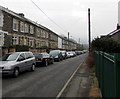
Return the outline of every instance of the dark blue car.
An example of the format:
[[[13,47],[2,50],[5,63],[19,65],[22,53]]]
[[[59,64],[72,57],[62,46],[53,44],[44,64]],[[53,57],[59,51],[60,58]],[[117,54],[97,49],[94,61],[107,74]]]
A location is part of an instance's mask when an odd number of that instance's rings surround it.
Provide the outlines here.
[[[59,61],[63,60],[63,58],[62,54],[60,50],[52,50],[52,52],[51,50],[49,54],[54,58],[54,61]]]

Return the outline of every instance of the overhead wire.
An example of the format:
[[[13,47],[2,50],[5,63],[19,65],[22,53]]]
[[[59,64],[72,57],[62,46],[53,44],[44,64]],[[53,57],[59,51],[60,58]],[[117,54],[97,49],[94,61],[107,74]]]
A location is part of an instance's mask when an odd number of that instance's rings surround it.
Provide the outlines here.
[[[39,7],[35,2],[31,0],[31,1],[43,14],[53,23],[58,27],[65,32],[68,32],[65,30],[52,19]]]

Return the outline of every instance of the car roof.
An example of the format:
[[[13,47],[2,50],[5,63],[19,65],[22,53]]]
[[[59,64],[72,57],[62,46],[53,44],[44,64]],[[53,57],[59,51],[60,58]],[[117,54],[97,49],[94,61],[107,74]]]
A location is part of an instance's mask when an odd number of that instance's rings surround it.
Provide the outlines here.
[[[20,54],[21,53],[33,53],[29,51],[27,52],[28,51],[24,52],[11,52],[7,54],[18,53]]]
[[[61,51],[59,50],[51,50],[54,51]]]

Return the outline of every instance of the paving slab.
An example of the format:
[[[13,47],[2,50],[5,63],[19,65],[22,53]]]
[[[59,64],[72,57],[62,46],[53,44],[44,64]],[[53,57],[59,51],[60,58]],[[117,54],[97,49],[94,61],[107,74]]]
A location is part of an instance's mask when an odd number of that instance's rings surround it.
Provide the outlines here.
[[[91,88],[91,83],[92,83],[91,79],[91,75],[87,66],[84,62],[83,63],[78,70],[68,85],[62,94],[61,97],[89,97],[89,92]]]

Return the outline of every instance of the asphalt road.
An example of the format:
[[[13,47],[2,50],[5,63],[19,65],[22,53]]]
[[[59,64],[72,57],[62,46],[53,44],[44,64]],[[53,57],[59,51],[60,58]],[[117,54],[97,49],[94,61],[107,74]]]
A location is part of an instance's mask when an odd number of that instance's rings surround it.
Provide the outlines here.
[[[18,78],[6,77],[4,77],[2,81],[2,86],[3,88],[2,93],[3,97],[56,97],[63,87],[73,73],[77,68],[84,60],[86,56],[86,54],[83,54],[76,57],[70,58],[60,62],[56,62],[53,64],[46,67],[36,67],[36,70],[33,72],[25,72],[21,74]]]

